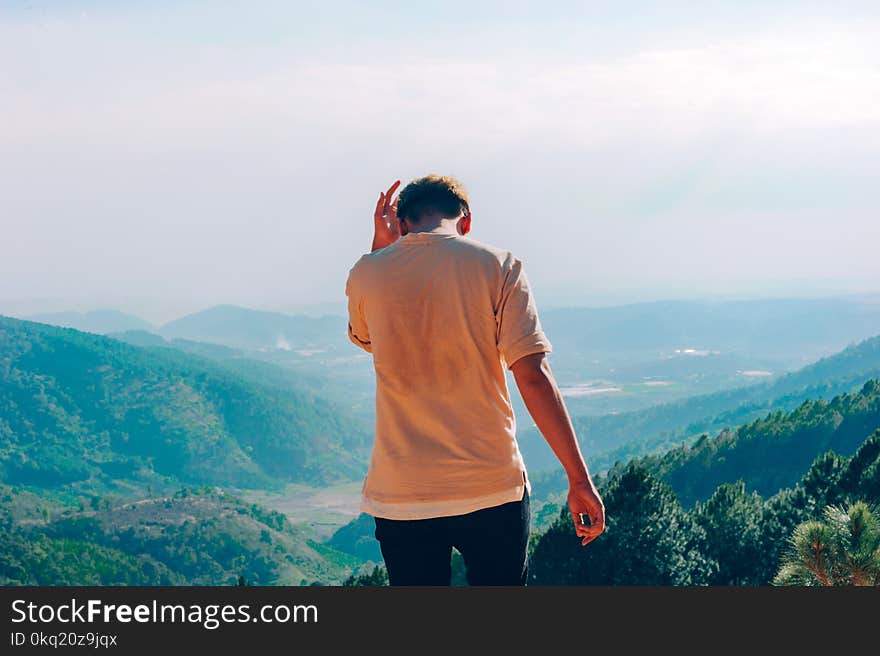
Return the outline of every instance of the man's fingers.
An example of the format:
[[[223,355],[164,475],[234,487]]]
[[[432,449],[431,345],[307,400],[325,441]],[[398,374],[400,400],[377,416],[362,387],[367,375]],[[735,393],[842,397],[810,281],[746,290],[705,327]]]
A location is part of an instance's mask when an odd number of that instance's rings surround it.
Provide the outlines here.
[[[582,524],[579,515],[572,513],[576,534],[581,537],[588,535],[595,529],[592,525],[588,525]]]
[[[604,530],[604,521],[600,514],[597,513],[591,516],[590,513],[579,513],[571,512],[577,537],[582,538],[582,545],[586,545],[600,535]],[[585,524],[581,523],[581,515],[590,518],[590,524]]]
[[[582,532],[578,531],[576,536],[585,540],[581,543],[585,544],[593,540],[601,535],[602,531],[596,530],[590,530]]]
[[[398,180],[390,186],[388,190],[385,194],[384,201],[384,213],[388,214],[391,207],[391,203],[394,193],[400,184],[400,181]]]
[[[594,536],[589,536],[584,538],[582,541],[582,546],[585,546],[594,540],[599,535],[592,535]]]
[[[597,536],[603,532],[601,528],[593,526],[593,527],[578,526],[576,529],[576,534],[580,537],[593,536]]]
[[[374,212],[374,218],[377,222],[381,220],[384,216],[385,194],[381,192]]]

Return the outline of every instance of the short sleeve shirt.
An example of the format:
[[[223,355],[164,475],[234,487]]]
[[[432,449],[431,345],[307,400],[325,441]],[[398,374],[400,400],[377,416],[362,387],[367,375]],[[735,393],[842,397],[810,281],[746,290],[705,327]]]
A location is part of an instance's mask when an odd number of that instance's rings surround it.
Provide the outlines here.
[[[361,257],[349,273],[346,287],[349,315],[348,336],[355,345],[372,354],[376,377],[376,429],[369,469],[361,492],[361,511],[391,519],[415,519],[462,514],[520,499],[529,485],[526,469],[515,438],[516,424],[504,370],[526,355],[553,350],[541,327],[533,295],[521,261],[508,252],[451,232],[409,233],[387,247]]]

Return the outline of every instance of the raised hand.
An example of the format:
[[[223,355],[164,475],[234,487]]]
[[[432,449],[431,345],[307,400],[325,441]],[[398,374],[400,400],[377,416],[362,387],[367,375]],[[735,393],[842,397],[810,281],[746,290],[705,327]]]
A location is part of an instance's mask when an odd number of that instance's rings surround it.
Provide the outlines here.
[[[386,192],[381,192],[374,213],[374,236],[372,246],[372,252],[385,247],[396,241],[401,235],[400,227],[397,215],[397,198],[394,198],[394,194],[400,185],[400,180],[396,180]]]

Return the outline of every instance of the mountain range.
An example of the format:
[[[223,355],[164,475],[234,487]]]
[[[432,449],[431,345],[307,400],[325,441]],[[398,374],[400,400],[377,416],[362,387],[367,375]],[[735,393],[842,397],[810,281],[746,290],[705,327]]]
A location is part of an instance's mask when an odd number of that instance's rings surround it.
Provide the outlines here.
[[[740,388],[695,396],[632,412],[594,416],[574,415],[572,419],[582,447],[594,468],[603,469],[613,464],[616,460],[625,461],[632,456],[663,449],[703,434],[746,423],[775,410],[789,411],[807,399],[825,399],[858,389],[868,378],[880,378],[880,336],[876,336],[849,347],[840,352],[767,382],[748,385]],[[537,472],[558,467],[556,459],[535,427],[530,425],[518,432],[520,445],[529,468]]]
[[[234,488],[282,488],[290,482],[319,486],[360,478],[365,471],[372,426],[326,378],[304,369],[254,358],[259,340],[223,344],[191,339],[205,334],[184,331],[172,338],[140,327],[112,333],[113,337],[0,316],[0,535],[0,581],[11,583],[229,584],[241,581],[269,584],[338,583],[358,564],[377,557],[369,522],[362,516],[322,545],[282,515],[237,497]],[[586,452],[636,463],[668,484],[685,503],[700,502],[720,484],[737,480],[765,495],[795,483],[814,457],[831,448],[847,456],[880,424],[880,384],[870,378],[880,378],[880,337],[874,337],[773,380],[617,415],[574,417]],[[531,471],[539,471],[541,437],[525,430],[520,439]],[[555,506],[536,493],[536,515],[552,517]],[[319,337],[303,329],[303,340]]]
[[[307,384],[298,384],[296,373],[262,362],[241,359],[228,364],[171,348],[137,347],[103,336],[0,316],[0,479],[8,483],[93,488],[110,484],[166,485],[176,483],[206,483],[250,487],[269,487],[293,481],[321,484],[354,478],[363,473],[371,437],[368,425],[314,393]]]
[[[569,357],[579,354],[604,354],[620,352],[672,353],[677,348],[705,349],[725,354],[750,353],[771,356],[781,361],[812,360],[876,334],[880,325],[880,300],[872,296],[820,299],[776,299],[697,301],[684,300],[647,302],[599,308],[555,308],[540,313],[544,328],[557,350]],[[102,334],[139,330],[156,333],[168,339],[179,338],[249,349],[274,348],[321,348],[346,344],[344,315],[330,314],[318,317],[257,310],[228,304],[210,307],[157,326],[137,317],[114,310],[104,309],[82,313],[68,312],[44,313],[20,318]]]

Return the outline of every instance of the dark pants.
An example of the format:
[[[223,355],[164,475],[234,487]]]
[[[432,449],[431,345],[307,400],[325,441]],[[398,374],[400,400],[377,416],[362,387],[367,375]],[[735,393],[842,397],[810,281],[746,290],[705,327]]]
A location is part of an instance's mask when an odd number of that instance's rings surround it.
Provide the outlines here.
[[[449,586],[451,581],[451,551],[454,546],[462,555],[466,566],[468,584],[473,585],[525,586],[528,569],[527,551],[530,521],[529,495],[525,491],[522,500],[511,502],[461,515],[414,520],[394,520],[376,517],[375,537],[379,541],[391,586],[422,585]]]

